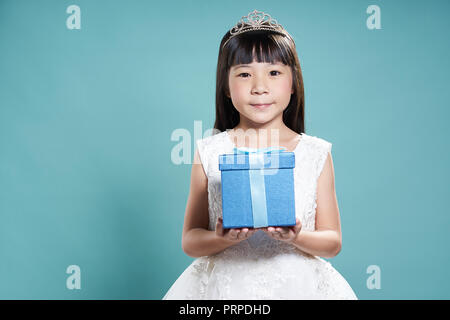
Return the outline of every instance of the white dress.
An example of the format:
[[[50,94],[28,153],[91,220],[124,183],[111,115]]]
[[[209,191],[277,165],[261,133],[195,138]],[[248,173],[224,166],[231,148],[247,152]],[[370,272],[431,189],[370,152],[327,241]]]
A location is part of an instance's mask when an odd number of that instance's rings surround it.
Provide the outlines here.
[[[271,238],[260,229],[253,236],[214,255],[197,258],[191,263],[173,284],[162,299],[228,299],[244,300],[251,299],[358,299],[351,287],[339,272],[327,261],[317,256],[310,255],[287,243]],[[294,152],[295,156],[294,181],[295,187],[295,211],[302,224],[302,230],[315,231],[315,222],[317,181],[332,144],[320,138],[302,133]],[[216,218],[222,215],[221,176],[218,166],[218,155],[226,153],[233,153],[234,144],[227,131],[224,131],[196,141],[201,161],[208,180],[209,226],[209,230],[215,230]]]

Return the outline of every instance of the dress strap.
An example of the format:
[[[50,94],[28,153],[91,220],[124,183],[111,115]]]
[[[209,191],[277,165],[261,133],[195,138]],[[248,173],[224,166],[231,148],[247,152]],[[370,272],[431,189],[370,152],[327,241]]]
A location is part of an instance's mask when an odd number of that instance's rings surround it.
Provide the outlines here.
[[[314,136],[313,135],[312,140],[313,145],[314,143],[315,155],[314,159],[316,172],[315,171],[316,178],[318,178],[322,172],[324,167],[324,165],[329,153],[331,152],[332,147],[332,143],[325,140]]]

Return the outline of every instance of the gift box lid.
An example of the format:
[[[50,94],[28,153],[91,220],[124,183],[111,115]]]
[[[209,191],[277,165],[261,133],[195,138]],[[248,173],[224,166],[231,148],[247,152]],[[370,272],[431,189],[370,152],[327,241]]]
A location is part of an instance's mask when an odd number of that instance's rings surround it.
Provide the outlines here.
[[[272,168],[287,169],[295,167],[295,152],[283,151],[281,152],[259,153],[250,153],[242,154],[244,153],[225,154],[219,155],[219,171],[234,170],[247,170],[267,168]]]

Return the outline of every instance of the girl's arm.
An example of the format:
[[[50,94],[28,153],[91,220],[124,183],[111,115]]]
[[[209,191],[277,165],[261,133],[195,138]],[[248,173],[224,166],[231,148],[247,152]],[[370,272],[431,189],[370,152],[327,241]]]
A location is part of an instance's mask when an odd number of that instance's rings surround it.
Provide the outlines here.
[[[185,253],[192,257],[198,257],[211,255],[219,252],[251,236],[255,230],[243,229],[238,229],[222,230],[222,221],[217,221],[216,227],[216,231],[212,231],[208,230],[209,221],[208,206],[208,189],[207,191],[208,182],[207,177],[203,169],[198,152],[196,149],[191,172],[191,177],[190,192],[188,198],[185,215],[182,237],[182,248]]]
[[[316,214],[315,231],[300,231],[292,243],[301,250],[310,254],[320,256],[327,258],[331,258],[335,256],[340,252],[342,245],[342,239],[339,212],[335,189],[335,183],[333,163],[331,153],[329,153],[318,181],[317,190],[317,203]]]

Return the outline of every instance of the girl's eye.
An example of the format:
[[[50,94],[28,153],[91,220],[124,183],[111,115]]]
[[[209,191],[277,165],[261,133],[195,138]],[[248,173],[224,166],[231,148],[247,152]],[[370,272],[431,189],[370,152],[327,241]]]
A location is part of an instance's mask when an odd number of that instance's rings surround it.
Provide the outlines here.
[[[281,72],[274,70],[269,73],[273,76],[277,76],[275,75],[281,74]],[[247,73],[242,73],[237,76],[239,77],[244,77],[244,78],[248,77],[249,74]],[[277,74],[272,74],[274,73],[279,73]],[[248,76],[243,76],[243,75],[247,75]]]

